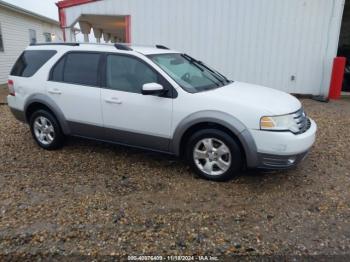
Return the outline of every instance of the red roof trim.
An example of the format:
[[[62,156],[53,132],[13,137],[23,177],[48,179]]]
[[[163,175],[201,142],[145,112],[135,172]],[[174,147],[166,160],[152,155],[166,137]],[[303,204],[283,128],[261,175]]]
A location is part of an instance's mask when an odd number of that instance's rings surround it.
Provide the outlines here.
[[[97,1],[101,1],[99,0],[62,0],[64,1],[60,1],[55,4],[60,8],[60,9],[84,4],[93,2]]]
[[[65,28],[66,26],[66,17],[64,9],[59,9],[59,19],[61,28]]]
[[[127,43],[131,43],[131,17],[132,16],[128,15],[126,16],[125,17],[126,26],[125,30],[126,34],[125,35],[125,42]]]

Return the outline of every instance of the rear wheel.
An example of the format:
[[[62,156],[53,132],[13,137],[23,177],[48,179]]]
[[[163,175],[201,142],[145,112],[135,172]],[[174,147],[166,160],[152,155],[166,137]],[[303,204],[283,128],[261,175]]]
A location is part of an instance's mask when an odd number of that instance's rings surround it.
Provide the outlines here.
[[[30,118],[30,126],[32,135],[35,140],[39,146],[45,149],[50,150],[60,148],[63,144],[64,136],[58,123],[55,117],[49,112],[45,110],[38,110],[33,113]]]
[[[229,179],[238,174],[242,166],[243,157],[238,143],[229,135],[221,130],[213,129],[205,129],[197,132],[190,137],[187,145],[186,156],[192,168],[203,178],[216,181],[224,181]]]

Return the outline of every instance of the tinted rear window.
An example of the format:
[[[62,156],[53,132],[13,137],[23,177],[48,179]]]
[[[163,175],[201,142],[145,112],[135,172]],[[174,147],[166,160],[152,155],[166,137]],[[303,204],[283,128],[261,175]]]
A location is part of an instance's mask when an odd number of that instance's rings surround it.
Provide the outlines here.
[[[12,69],[10,74],[13,76],[28,77],[30,77],[34,75],[50,58],[54,56],[57,52],[53,50],[27,50],[29,51],[24,51],[18,59]]]

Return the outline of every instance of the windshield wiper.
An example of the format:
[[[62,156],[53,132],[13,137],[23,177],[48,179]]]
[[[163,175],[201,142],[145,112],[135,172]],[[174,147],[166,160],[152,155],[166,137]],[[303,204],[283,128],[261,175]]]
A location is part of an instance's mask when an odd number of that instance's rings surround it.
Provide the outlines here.
[[[233,82],[229,80],[224,76],[215,70],[212,69],[206,65],[201,61],[197,60],[186,54],[184,54],[182,55],[193,63],[193,64],[202,66],[203,67],[209,71],[213,77],[214,77],[223,85],[227,84]],[[202,67],[201,71],[204,71]]]
[[[227,83],[232,83],[232,81],[228,79],[223,75],[217,71],[209,67],[201,61],[197,61],[197,62],[210,71],[218,75]]]
[[[201,64],[196,60],[185,54],[181,55],[186,59],[192,64],[196,67],[201,71],[204,72],[204,70]],[[207,76],[203,74],[206,78],[213,82],[216,86],[220,87],[220,84],[215,81],[212,79],[211,79]],[[214,78],[218,80],[220,83],[224,85],[224,83],[214,75],[212,74],[211,74]]]
[[[196,66],[199,70],[203,72],[204,70],[196,60],[186,54],[183,54],[181,55],[191,63]]]

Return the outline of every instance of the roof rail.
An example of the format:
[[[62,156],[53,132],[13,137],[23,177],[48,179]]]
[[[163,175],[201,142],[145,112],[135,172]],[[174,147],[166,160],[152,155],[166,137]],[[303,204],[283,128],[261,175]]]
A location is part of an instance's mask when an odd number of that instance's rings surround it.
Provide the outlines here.
[[[161,45],[156,45],[156,48],[161,49],[169,50],[169,48],[165,46]]]
[[[117,43],[113,45],[119,50],[129,51],[133,51],[133,49],[128,46],[124,44]]]
[[[78,46],[81,44],[79,43],[55,43],[49,42],[51,43],[31,43],[30,46],[40,46],[51,45],[55,45],[70,46]]]

